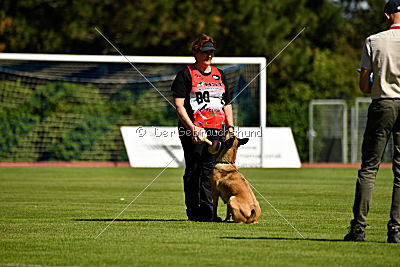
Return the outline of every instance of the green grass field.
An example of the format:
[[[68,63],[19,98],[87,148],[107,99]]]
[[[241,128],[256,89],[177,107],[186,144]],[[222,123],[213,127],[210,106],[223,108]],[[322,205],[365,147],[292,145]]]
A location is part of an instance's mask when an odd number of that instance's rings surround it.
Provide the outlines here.
[[[0,266],[148,266],[168,265],[173,266],[219,266],[314,265],[335,266],[364,265],[399,266],[398,254],[400,246],[386,243],[386,225],[389,214],[392,186],[391,169],[381,169],[378,175],[369,216],[369,226],[366,231],[366,243],[341,242],[348,230],[355,187],[356,169],[241,169],[243,175],[305,236],[305,240],[297,233],[257,194],[262,211],[259,224],[245,225],[230,223],[199,223],[186,221],[182,179],[183,169],[167,169],[99,238],[95,238],[162,169],[105,168],[2,168],[0,172]],[[225,217],[225,206],[220,201],[219,216]]]

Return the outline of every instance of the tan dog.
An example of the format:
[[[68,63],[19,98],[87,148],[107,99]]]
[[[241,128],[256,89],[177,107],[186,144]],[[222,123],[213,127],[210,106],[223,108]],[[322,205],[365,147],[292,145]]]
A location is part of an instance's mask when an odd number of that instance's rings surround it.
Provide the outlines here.
[[[259,204],[247,181],[238,171],[235,161],[238,147],[247,143],[249,138],[239,139],[236,137],[228,134],[223,142],[218,155],[211,179],[213,203],[213,220],[218,221],[217,211],[219,196],[227,205],[227,216],[225,221],[229,221],[231,214],[234,221],[240,223],[257,223],[261,212]],[[217,146],[217,141],[213,141],[213,147]]]

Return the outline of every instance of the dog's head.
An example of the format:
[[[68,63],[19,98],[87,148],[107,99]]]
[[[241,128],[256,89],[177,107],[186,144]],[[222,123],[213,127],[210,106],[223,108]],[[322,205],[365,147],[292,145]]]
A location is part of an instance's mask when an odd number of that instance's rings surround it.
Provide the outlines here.
[[[230,133],[228,133],[219,141],[217,140],[213,141],[213,145],[209,148],[212,149],[217,152],[213,154],[218,154],[217,158],[217,162],[229,162],[234,163],[236,160],[237,149],[242,145],[246,144],[249,140],[248,138],[238,138]]]

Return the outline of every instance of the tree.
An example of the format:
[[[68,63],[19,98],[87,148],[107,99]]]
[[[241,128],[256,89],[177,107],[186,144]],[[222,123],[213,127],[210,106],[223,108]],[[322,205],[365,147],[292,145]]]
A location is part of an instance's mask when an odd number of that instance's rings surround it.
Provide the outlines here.
[[[334,2],[326,0],[313,1],[309,0],[251,0],[192,1],[186,0],[177,1],[157,0],[150,1],[138,0],[134,1],[90,0],[3,0],[0,4],[0,50],[8,52],[61,53],[86,54],[115,54],[116,52],[93,28],[98,27],[124,54],[135,55],[191,55],[190,42],[204,32],[215,37],[217,44],[217,56],[263,56],[270,60],[304,27],[308,27],[268,68],[267,104],[268,112],[268,126],[286,126],[292,128],[302,160],[308,160],[308,149],[306,132],[308,127],[307,108],[309,101],[316,98],[351,98],[360,94],[357,87],[357,75],[355,71],[359,64],[360,53],[363,41],[367,35],[382,29],[383,21],[381,17],[384,0],[368,0],[369,9],[362,8],[365,1],[355,0],[343,0]]]

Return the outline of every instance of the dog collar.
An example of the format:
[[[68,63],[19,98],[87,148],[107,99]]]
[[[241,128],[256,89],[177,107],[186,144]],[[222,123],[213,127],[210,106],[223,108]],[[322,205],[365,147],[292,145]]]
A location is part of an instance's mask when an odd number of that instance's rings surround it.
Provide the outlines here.
[[[216,164],[233,164],[235,163],[229,162],[216,162]]]

